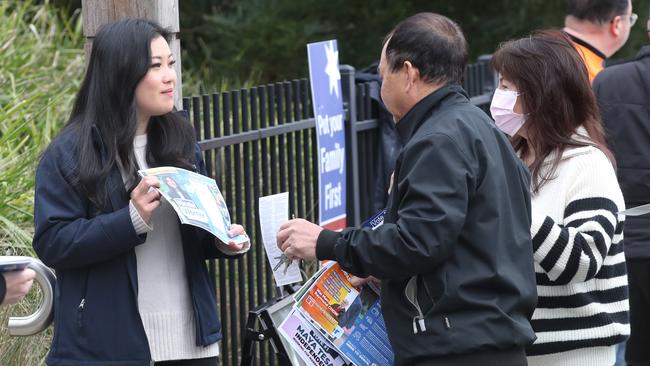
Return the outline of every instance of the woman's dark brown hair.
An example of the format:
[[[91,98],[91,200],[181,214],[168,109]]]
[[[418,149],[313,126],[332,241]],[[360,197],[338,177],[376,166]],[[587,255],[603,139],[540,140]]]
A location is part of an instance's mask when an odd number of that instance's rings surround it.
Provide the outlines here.
[[[511,41],[501,44],[492,59],[492,66],[504,78],[512,82],[520,93],[519,97],[526,115],[526,127],[527,140],[517,136],[512,141],[514,147],[526,162],[532,157],[532,162],[529,166],[533,180],[532,192],[537,192],[544,183],[552,179],[565,148],[592,145],[604,152],[612,163],[614,157],[606,145],[599,109],[589,81],[586,67],[567,35],[560,31],[547,30],[534,33],[529,37]],[[582,126],[589,134],[581,139],[575,139],[576,130]],[[551,168],[542,173],[542,167],[546,159],[553,154]]]

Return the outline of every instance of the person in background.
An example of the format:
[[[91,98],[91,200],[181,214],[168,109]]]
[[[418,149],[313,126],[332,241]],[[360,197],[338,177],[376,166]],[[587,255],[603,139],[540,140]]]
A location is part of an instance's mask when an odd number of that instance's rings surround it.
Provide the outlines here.
[[[629,36],[631,28],[637,20],[637,15],[633,13],[631,0],[567,0],[567,10],[565,20],[564,32],[568,34],[587,68],[591,82],[604,67],[604,60],[618,51],[626,42]]]
[[[36,173],[33,246],[43,262],[57,271],[54,311],[54,335],[47,359],[47,365],[123,365],[127,366],[172,365],[194,366],[215,365],[219,354],[218,341],[222,338],[213,279],[209,276],[205,259],[219,257],[234,257],[247,251],[251,244],[221,243],[206,231],[190,225],[182,225],[170,204],[161,198],[158,178],[151,176],[139,178],[137,170],[160,166],[174,166],[205,174],[205,167],[191,124],[173,111],[176,80],[173,55],[167,41],[170,34],[156,23],[141,19],[125,19],[101,27],[94,39],[85,77],[76,98],[69,122],[43,154]],[[232,236],[245,233],[243,227],[235,224],[228,233]]]
[[[531,322],[538,339],[527,349],[528,365],[613,366],[615,359],[615,345],[626,339],[629,333],[627,280],[622,241],[624,217],[618,214],[625,206],[615,173],[613,157],[606,145],[598,108],[588,78],[587,70],[567,35],[558,31],[543,31],[524,38],[503,43],[493,55],[492,63],[499,76],[499,84],[490,107],[496,126],[511,137],[513,146],[532,174],[532,223],[531,227],[537,283],[538,302]]]
[[[650,203],[650,45],[641,48],[635,59],[607,68],[595,78],[593,88],[601,108],[602,117],[608,140],[616,158],[617,168],[617,176],[628,208]],[[650,365],[650,216],[627,216],[625,227],[625,253],[627,264],[629,286],[631,334],[626,344],[625,359],[628,365]],[[650,10],[645,30],[650,37]]]
[[[419,13],[401,22],[385,37],[379,66],[382,99],[391,113],[404,146],[397,158],[384,223],[373,230],[368,228],[348,228],[340,232],[326,230],[303,219],[290,220],[282,225],[277,235],[277,244],[288,258],[336,260],[344,270],[358,277],[373,276],[381,280],[382,311],[397,365],[526,365],[524,347],[534,341],[534,334],[528,321],[535,306],[536,296],[530,225],[529,176],[526,168],[513,151],[508,140],[494,125],[485,113],[473,105],[460,85],[467,59],[467,46],[463,33],[456,23],[439,14]]]
[[[36,275],[35,271],[29,268],[22,269],[24,270],[5,272],[0,277],[0,305],[4,305],[15,304],[21,301],[30,290]]]

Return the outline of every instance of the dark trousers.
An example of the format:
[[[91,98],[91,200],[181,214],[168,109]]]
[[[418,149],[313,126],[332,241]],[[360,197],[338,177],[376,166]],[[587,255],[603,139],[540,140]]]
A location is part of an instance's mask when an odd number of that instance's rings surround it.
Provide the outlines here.
[[[516,348],[504,350],[489,350],[467,354],[459,355],[453,355],[432,359],[417,361],[408,366],[497,366],[528,366],[524,348]]]
[[[184,360],[163,361],[154,363],[157,366],[213,366],[217,365],[218,357],[212,357],[208,358]]]
[[[650,259],[642,258],[636,259],[632,258],[627,260],[627,265],[629,288],[630,322],[631,328],[631,334],[627,342],[626,347],[625,358],[628,366],[639,366],[650,365]]]

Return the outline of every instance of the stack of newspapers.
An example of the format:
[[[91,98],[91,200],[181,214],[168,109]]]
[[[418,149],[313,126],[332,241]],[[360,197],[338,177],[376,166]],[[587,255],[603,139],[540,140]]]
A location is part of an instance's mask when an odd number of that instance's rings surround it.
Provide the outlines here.
[[[379,290],[376,286],[366,285],[359,288],[353,287],[350,282],[350,275],[342,270],[336,262],[331,261],[324,264],[294,295],[295,305],[285,320],[280,326],[279,332],[286,340],[296,354],[308,365],[392,365],[394,359],[392,349],[388,339],[379,301]],[[366,222],[375,224],[384,220],[377,220],[379,214],[383,219],[383,211]],[[368,224],[372,228],[377,226]]]

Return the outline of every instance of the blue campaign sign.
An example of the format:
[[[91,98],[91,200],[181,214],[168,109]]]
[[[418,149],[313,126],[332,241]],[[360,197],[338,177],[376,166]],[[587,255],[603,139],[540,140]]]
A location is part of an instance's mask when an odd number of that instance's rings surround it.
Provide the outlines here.
[[[343,229],[346,225],[346,180],[344,115],[341,88],[337,44],[335,40],[307,44],[312,98],[316,122],[319,174],[319,222],[321,226],[334,230]]]

